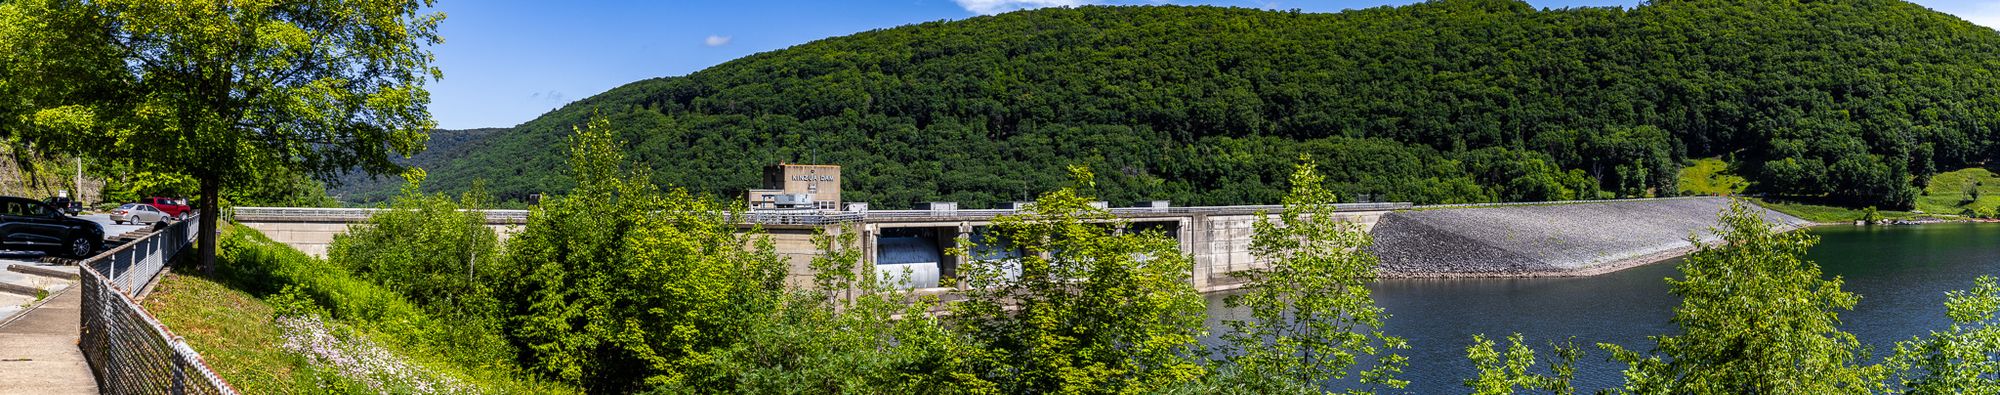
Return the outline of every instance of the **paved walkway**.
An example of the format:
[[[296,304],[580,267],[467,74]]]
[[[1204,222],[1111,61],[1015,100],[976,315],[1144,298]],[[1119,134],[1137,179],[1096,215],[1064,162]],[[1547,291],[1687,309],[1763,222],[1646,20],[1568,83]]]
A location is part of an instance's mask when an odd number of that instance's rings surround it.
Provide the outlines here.
[[[81,291],[73,286],[56,295],[46,303],[0,325],[0,394],[98,394],[99,390],[88,365],[77,344],[79,339]]]

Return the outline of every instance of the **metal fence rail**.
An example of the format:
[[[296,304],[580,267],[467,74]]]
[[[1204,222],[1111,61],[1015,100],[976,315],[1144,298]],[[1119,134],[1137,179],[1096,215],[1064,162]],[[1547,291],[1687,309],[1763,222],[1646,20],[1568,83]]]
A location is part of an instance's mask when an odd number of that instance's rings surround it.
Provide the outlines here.
[[[234,394],[238,393],[205,365],[201,358],[188,344],[143,310],[133,296],[143,294],[159,276],[172,256],[187,249],[196,235],[192,220],[179,222],[152,234],[96,256],[80,265],[82,299],[79,347],[88,362],[103,394]]]

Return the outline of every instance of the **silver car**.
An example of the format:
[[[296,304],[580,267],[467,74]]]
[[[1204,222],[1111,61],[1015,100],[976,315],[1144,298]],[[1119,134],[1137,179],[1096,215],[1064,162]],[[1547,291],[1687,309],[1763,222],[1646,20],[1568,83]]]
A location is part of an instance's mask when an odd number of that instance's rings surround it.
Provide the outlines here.
[[[169,218],[167,214],[148,204],[127,203],[112,211],[110,216],[111,220],[118,224],[131,223],[157,223],[162,222]]]

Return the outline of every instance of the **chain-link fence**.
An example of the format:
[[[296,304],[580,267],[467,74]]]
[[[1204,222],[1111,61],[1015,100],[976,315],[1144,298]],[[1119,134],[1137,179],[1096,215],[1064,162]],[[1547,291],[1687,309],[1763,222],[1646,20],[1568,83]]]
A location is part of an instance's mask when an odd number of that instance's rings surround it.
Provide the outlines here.
[[[123,394],[236,394],[235,390],[220,379],[188,344],[143,310],[133,296],[148,291],[174,255],[188,250],[195,237],[194,220],[176,223],[150,235],[97,255],[80,265],[82,299],[79,347],[88,361],[102,393]]]

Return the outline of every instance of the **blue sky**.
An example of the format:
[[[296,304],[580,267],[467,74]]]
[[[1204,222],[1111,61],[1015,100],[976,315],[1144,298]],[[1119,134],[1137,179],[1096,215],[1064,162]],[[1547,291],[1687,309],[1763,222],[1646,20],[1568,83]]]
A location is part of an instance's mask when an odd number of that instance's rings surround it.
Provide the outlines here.
[[[433,102],[429,108],[441,128],[511,127],[566,104],[639,79],[683,75],[750,54],[779,49],[823,38],[928,21],[949,20],[1035,7],[1093,4],[1202,4],[1325,12],[1411,3],[1407,0],[1222,0],[1200,1],[1124,0],[873,0],[698,1],[594,0],[569,1],[483,0],[440,0],[435,9],[448,15],[441,29],[445,42],[432,48],[446,77],[429,85]],[[1921,4],[1989,26],[2000,26],[2000,0],[1916,0]],[[1635,5],[1637,0],[1528,0],[1539,7]]]

